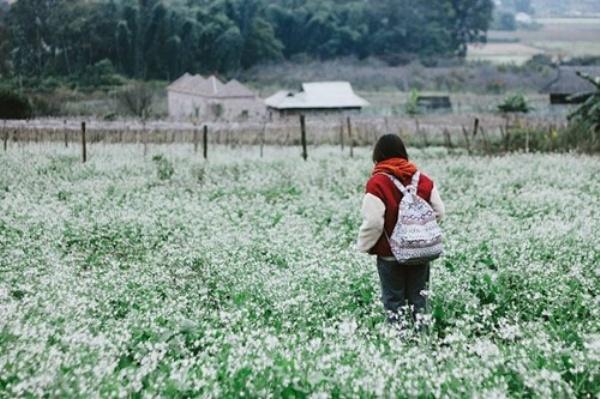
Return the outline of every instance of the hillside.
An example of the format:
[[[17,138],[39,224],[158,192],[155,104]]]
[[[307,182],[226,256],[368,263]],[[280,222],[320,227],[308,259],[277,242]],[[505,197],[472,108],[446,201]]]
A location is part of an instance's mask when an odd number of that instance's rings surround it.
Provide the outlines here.
[[[592,14],[600,15],[600,1],[596,0],[532,0],[532,4],[538,16],[575,16],[588,17]]]

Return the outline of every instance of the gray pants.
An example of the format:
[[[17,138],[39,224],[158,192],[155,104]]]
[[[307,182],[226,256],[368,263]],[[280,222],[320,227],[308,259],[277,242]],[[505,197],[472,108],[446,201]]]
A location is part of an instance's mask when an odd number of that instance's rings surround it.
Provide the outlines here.
[[[394,321],[394,315],[397,315],[403,306],[409,305],[413,309],[412,314],[414,320],[417,314],[426,312],[426,306],[427,304],[426,297],[421,291],[428,289],[430,265],[427,263],[420,265],[401,265],[394,260],[387,260],[377,257],[377,266],[381,284],[382,294],[382,300],[385,310],[392,315],[390,321]]]

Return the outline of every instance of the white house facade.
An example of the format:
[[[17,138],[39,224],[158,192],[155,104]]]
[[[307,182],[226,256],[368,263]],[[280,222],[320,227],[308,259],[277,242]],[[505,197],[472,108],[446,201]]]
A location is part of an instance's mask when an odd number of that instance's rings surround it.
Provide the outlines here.
[[[191,75],[187,73],[169,85],[167,89],[169,116],[174,119],[185,119],[196,118],[204,120],[216,120],[220,119],[231,120],[260,117],[265,114],[266,107],[262,99],[245,86],[236,80],[232,80],[226,83],[221,82],[216,76],[205,78],[200,75]]]

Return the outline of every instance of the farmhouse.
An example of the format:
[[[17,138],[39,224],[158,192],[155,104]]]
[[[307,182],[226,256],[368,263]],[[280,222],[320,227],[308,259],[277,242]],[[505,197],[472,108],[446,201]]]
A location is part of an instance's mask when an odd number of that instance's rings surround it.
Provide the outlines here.
[[[265,114],[265,106],[262,100],[253,92],[235,79],[230,81],[225,84],[213,75],[207,78],[197,75],[193,75],[186,73],[167,87],[169,116],[176,119],[195,117],[214,120],[223,119],[227,120],[252,117]]]
[[[367,101],[355,94],[349,82],[339,81],[332,82],[314,82],[302,84],[302,90],[298,92],[284,91],[280,91],[269,97],[265,100],[268,110],[277,112],[281,116],[294,115],[302,113],[308,113],[324,115],[328,114],[351,111],[358,112],[364,107],[370,105]]]
[[[558,67],[556,77],[545,86],[540,92],[549,95],[550,103],[554,105],[583,103],[586,99],[585,95],[576,99],[569,98],[575,94],[590,93],[595,90],[594,86],[589,82],[583,79],[576,74],[577,71],[588,74],[592,76],[600,76],[600,67]]]

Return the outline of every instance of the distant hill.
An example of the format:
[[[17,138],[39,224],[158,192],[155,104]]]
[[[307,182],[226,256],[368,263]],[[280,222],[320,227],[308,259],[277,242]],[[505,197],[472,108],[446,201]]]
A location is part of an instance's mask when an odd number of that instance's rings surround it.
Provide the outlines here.
[[[532,0],[532,4],[538,17],[551,16],[578,16],[585,17],[594,16],[592,14],[600,15],[600,0]]]

